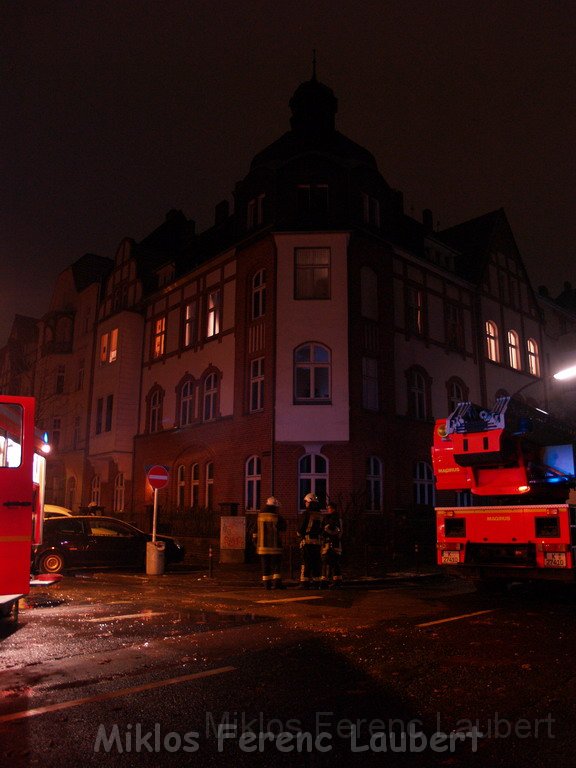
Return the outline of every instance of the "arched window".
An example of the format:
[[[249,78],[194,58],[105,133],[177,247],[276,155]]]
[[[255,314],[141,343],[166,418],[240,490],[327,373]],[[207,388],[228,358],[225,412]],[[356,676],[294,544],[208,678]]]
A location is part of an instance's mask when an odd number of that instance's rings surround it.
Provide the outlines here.
[[[382,462],[377,456],[371,456],[367,459],[366,482],[366,510],[373,512],[382,510]]]
[[[208,462],[205,467],[205,505],[207,509],[212,510],[213,508],[213,496],[214,474],[214,467],[213,462]]]
[[[114,512],[123,512],[125,507],[125,477],[123,473],[117,473],[114,483],[114,493],[113,502]]]
[[[266,306],[266,272],[262,269],[255,274],[252,281],[252,319],[256,319],[261,317],[265,314]]]
[[[185,505],[185,465],[179,465],[177,471],[177,482],[176,505],[179,510],[183,509]]]
[[[257,456],[250,456],[246,462],[245,471],[245,506],[246,510],[259,510],[261,501],[261,459]]]
[[[431,466],[427,462],[421,461],[417,461],[414,465],[413,483],[414,501],[415,505],[422,505],[433,506],[435,501],[435,494],[433,472]]]
[[[537,342],[533,339],[527,339],[527,350],[528,368],[530,373],[535,376],[540,376],[540,371],[539,348]]]
[[[378,321],[379,317],[378,294],[378,280],[376,272],[368,266],[362,266],[360,273],[361,297],[361,316],[370,320]]]
[[[509,330],[507,334],[507,339],[508,361],[511,367],[517,370],[521,369],[520,345],[518,333],[514,330]]]
[[[192,423],[194,419],[194,383],[192,379],[188,377],[180,387],[179,395],[180,403],[179,422],[180,426],[186,426]]]
[[[151,433],[159,431],[162,429],[162,410],[164,395],[164,391],[157,383],[150,391],[146,399],[147,403],[147,431]]]
[[[100,506],[101,496],[101,480],[100,475],[94,475],[91,482],[91,500],[96,506]]]
[[[428,419],[430,410],[430,391],[431,379],[424,370],[418,367],[413,367],[406,372],[408,405],[408,415],[417,419]]]
[[[452,413],[455,409],[459,402],[463,402],[468,400],[468,389],[462,380],[457,377],[451,377],[446,383],[447,393],[448,413]]]
[[[487,358],[492,361],[496,362],[500,362],[500,357],[498,335],[498,327],[493,321],[489,320],[485,323],[486,352]]]
[[[217,417],[218,395],[218,379],[216,373],[209,373],[204,380],[203,416],[203,421],[208,421],[213,420]]]
[[[328,497],[328,460],[322,454],[306,454],[299,459],[299,509],[304,510],[304,496],[311,492],[316,494],[322,507],[325,507],[326,501]]]
[[[296,348],[294,356],[294,396],[295,402],[329,402],[330,398],[331,376],[331,354],[329,349],[321,344],[309,343]]]
[[[191,506],[193,509],[197,509],[200,503],[199,492],[199,463],[194,463],[191,468],[190,474],[191,482]]]

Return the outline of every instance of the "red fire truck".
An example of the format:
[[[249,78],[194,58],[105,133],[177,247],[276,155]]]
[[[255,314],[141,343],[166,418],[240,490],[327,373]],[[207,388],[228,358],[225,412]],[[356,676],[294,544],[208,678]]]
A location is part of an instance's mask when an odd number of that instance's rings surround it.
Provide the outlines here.
[[[34,430],[34,398],[28,397],[0,396],[0,619],[12,616],[17,622],[19,598],[29,593],[31,583],[52,583],[56,579],[39,576],[31,582],[30,575],[31,545],[41,542],[42,531],[44,490],[47,444]]]
[[[575,480],[574,447],[576,432],[570,425],[555,420],[546,413],[509,397],[500,397],[491,411],[468,402],[459,403],[449,418],[436,420],[432,456],[437,492],[451,491],[451,494],[440,494],[456,502],[436,507],[437,543],[437,562],[454,573],[474,579],[478,585],[495,586],[512,581],[545,579],[574,581],[576,576],[576,509],[567,502]]]

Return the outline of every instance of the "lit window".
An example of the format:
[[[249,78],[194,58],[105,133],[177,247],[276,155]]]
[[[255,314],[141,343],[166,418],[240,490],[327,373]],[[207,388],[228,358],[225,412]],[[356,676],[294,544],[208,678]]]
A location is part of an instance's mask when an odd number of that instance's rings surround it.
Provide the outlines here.
[[[540,372],[539,349],[537,342],[533,339],[527,339],[527,346],[528,368],[530,373],[535,376],[540,376]]]
[[[113,362],[117,359],[118,349],[118,330],[117,328],[110,331],[110,346],[108,358],[108,362]]]
[[[427,462],[419,461],[414,464],[413,484],[414,498],[414,503],[418,505],[424,505],[433,506],[435,501],[433,472],[431,467]]]
[[[500,361],[499,345],[498,340],[498,327],[493,321],[487,320],[485,326],[486,350],[486,354],[489,360],[496,362]]]
[[[152,356],[155,360],[161,357],[165,354],[166,334],[166,317],[163,316],[155,320],[153,324],[152,349]]]
[[[208,338],[215,336],[220,332],[220,291],[216,290],[208,293],[207,302],[207,329],[206,334]]]
[[[328,461],[322,454],[305,454],[299,461],[299,506],[300,510],[304,510],[304,497],[309,493],[315,493],[318,498],[321,507],[325,507],[328,496]]]
[[[406,289],[406,324],[408,332],[420,335],[424,334],[424,295],[422,289],[411,286]]]
[[[513,330],[509,330],[507,335],[508,357],[509,365],[516,370],[521,370],[521,363],[519,341],[519,337],[517,332]]]
[[[251,361],[250,366],[250,412],[262,410],[264,403],[264,358],[259,358]]]
[[[320,344],[305,344],[295,350],[295,401],[300,402],[328,402],[330,398],[330,377],[331,357],[330,350]]]
[[[260,270],[254,275],[252,283],[252,319],[256,319],[263,316],[265,314],[266,302],[266,274],[265,270]]]
[[[257,456],[252,456],[246,461],[245,478],[245,508],[248,510],[258,510],[260,507],[261,481],[261,459]]]
[[[116,328],[109,332],[102,334],[100,345],[100,363],[102,364],[114,362],[117,358],[118,354],[118,329]]]
[[[369,511],[381,511],[382,507],[382,462],[378,457],[370,456],[367,461],[366,490],[366,509]]]
[[[330,268],[331,252],[329,248],[296,248],[295,253],[295,299],[330,299]]]
[[[184,316],[183,341],[184,347],[188,347],[194,344],[196,340],[197,316],[197,301],[187,302],[184,308]]]

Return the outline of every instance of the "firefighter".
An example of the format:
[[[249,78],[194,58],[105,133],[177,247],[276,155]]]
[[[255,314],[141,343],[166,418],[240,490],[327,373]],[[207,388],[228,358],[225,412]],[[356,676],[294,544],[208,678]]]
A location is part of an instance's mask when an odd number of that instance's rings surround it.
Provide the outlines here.
[[[321,587],[338,588],[342,586],[341,556],[342,552],[341,538],[342,536],[342,522],[338,514],[337,509],[335,504],[329,502],[323,521],[323,542],[321,551],[322,569]]]
[[[300,539],[302,562],[300,578],[300,588],[307,588],[320,584],[321,570],[321,550],[322,516],[318,499],[314,493],[308,493],[304,498],[305,510],[302,522],[297,532]]]
[[[281,504],[275,497],[269,497],[263,510],[259,512],[257,517],[256,552],[260,556],[262,568],[262,582],[265,589],[284,589],[281,574],[282,546],[280,534],[286,530],[286,521],[279,512]]]

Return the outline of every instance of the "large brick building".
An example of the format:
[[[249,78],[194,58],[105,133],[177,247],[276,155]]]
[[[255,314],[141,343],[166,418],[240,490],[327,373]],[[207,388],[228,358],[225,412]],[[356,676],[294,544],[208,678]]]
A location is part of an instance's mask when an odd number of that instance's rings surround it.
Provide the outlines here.
[[[332,91],[314,78],[298,87],[290,101],[290,130],[254,157],[247,174],[235,187],[233,211],[225,201],[216,207],[214,225],[202,233],[180,211],[171,211],[162,224],[139,244],[127,238],[120,244],[114,262],[86,255],[59,277],[52,306],[37,326],[34,390],[39,399],[42,426],[59,437],[51,468],[47,499],[77,507],[93,501],[118,514],[143,519],[152,499],[145,478],[146,467],[159,462],[171,468],[171,482],[160,498],[165,519],[204,508],[251,511],[271,492],[280,498],[288,515],[296,515],[308,490],[342,501],[350,513],[366,513],[389,523],[398,515],[431,517],[434,491],[429,455],[433,418],[447,414],[459,399],[491,404],[498,393],[524,391],[538,403],[566,410],[570,403],[551,387],[548,375],[571,358],[576,321],[574,298],[567,287],[560,302],[534,292],[504,212],[499,210],[440,232],[434,229],[430,210],[418,221],[404,213],[402,195],[386,183],[371,153],[335,130],[337,101]],[[10,390],[13,340],[0,357],[1,391]],[[33,335],[28,317],[15,322],[28,349]]]

